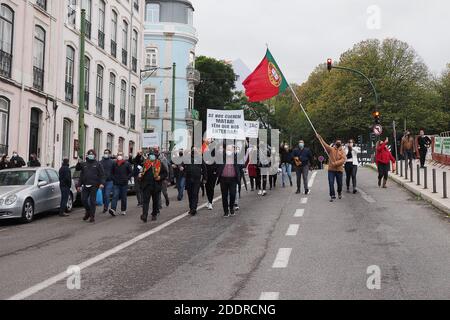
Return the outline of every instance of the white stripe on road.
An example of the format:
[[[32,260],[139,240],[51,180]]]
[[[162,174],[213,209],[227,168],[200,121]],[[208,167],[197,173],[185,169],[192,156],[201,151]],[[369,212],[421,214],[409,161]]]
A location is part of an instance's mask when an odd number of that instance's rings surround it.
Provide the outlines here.
[[[310,179],[308,186],[309,189],[311,189],[314,183],[315,179],[317,175],[317,171],[314,171]]]
[[[279,297],[280,293],[278,292],[262,292],[260,296],[259,300],[279,300]]]
[[[289,262],[289,260],[292,250],[292,248],[280,248],[278,252],[274,262],[272,268],[286,268]]]
[[[298,233],[300,226],[299,224],[291,224],[288,228],[287,233],[286,231],[286,236],[296,236]]]
[[[307,204],[308,200],[308,198],[302,198],[301,200],[301,204]]]
[[[8,230],[9,229],[0,229],[0,232]]]
[[[306,210],[302,209],[297,209],[294,215],[294,217],[303,217],[304,215],[304,211]]]
[[[127,248],[140,241],[145,239],[154,234],[166,228],[184,218],[189,216],[189,211],[168,221],[153,229],[138,236],[115,247],[99,255],[77,265],[81,270],[89,267]],[[65,271],[57,275],[46,280],[23,291],[7,299],[10,300],[20,300],[25,299],[38,292],[43,290],[68,277],[70,274]],[[207,205],[206,203],[198,207],[198,209],[203,209]],[[223,197],[218,197],[213,200],[215,203]]]
[[[375,199],[369,195],[363,190],[359,188],[358,189],[363,199],[367,201],[369,203],[376,203]]]

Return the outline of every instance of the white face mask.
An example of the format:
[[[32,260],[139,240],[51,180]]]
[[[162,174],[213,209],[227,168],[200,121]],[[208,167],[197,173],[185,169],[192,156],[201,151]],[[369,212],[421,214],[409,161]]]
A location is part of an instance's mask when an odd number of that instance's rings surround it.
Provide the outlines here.
[[[123,156],[119,156],[118,155],[117,160],[122,161],[123,160]]]

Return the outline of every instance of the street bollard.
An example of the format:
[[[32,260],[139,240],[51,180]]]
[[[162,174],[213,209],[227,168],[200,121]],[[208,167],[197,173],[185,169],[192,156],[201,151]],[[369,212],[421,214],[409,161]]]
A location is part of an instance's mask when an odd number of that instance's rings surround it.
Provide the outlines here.
[[[403,161],[400,161],[400,176],[403,177]]]
[[[410,171],[410,182],[413,182],[413,169],[412,164],[409,165]]]
[[[424,189],[428,189],[428,182],[427,171],[427,167],[425,167],[424,170]]]
[[[417,184],[419,187],[420,183],[420,166],[418,163],[417,168]]]
[[[405,159],[405,179],[408,180],[408,163]]]
[[[447,199],[447,173],[445,172],[443,172],[443,198],[446,199]]]
[[[436,184],[436,169],[433,169],[432,172],[433,188],[433,193],[435,194],[437,193]]]

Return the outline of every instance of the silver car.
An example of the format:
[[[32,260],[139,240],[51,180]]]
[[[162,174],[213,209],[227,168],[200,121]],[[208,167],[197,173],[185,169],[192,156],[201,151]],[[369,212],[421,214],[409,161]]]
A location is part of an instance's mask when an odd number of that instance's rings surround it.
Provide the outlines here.
[[[55,169],[43,167],[41,168],[31,168],[9,169],[0,171],[0,219],[8,219],[19,218],[28,223],[32,221],[35,215],[43,212],[59,210],[61,198],[61,194],[59,186],[59,178],[58,173]],[[70,212],[73,207],[73,201],[76,197],[76,189],[73,182],[68,202],[65,211]]]

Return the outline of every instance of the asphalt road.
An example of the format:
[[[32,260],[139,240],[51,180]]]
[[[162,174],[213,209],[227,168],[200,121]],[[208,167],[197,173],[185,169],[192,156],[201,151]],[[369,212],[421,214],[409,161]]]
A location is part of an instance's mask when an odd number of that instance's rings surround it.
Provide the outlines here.
[[[375,174],[369,169],[360,169],[359,182],[362,192],[356,195],[345,193],[342,200],[329,204],[326,172],[318,172],[314,180],[311,195],[294,195],[295,188],[270,190],[266,197],[259,197],[254,193],[242,191],[241,210],[236,217],[223,219],[219,201],[212,212],[202,208],[197,217],[186,216],[187,200],[177,203],[175,193],[171,188],[171,206],[163,209],[159,222],[144,224],[139,220],[140,211],[136,206],[135,198],[130,196],[128,215],[114,218],[99,213],[95,225],[80,221],[84,213],[79,209],[67,219],[48,214],[28,225],[0,221],[0,299],[17,298],[32,299],[261,299],[450,299],[450,224],[447,217],[392,183],[387,191],[376,187]],[[74,265],[81,266],[80,289],[68,290],[67,279],[73,281],[73,276],[66,273],[67,268]],[[369,266],[379,267],[381,282],[380,289],[369,290],[367,285]]]

